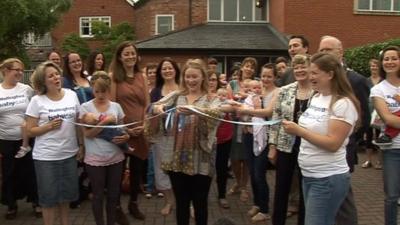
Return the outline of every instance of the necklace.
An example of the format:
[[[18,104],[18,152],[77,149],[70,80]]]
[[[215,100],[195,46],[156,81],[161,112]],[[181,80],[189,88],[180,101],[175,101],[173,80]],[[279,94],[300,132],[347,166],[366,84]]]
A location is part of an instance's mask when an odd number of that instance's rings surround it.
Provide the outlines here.
[[[301,91],[300,89],[297,89],[296,93],[296,97],[298,101],[299,108],[296,114],[296,117],[297,121],[298,121],[300,117],[306,109],[308,107],[304,107],[307,105],[310,98],[313,92],[311,89]]]

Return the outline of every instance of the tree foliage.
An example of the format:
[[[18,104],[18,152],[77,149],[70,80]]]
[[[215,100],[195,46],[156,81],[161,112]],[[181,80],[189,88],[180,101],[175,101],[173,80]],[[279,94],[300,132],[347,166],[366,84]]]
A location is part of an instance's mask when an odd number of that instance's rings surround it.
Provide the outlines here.
[[[0,59],[11,57],[19,57],[26,60],[27,58],[23,41],[28,34],[33,34],[35,37],[40,38],[54,27],[56,26],[62,13],[68,11],[72,4],[72,0],[0,0]]]
[[[134,29],[129,23],[125,22],[120,23],[115,25],[111,27],[107,26],[104,22],[92,22],[92,32],[95,39],[100,41],[102,46],[100,50],[105,56],[106,62],[110,62],[112,58],[114,52],[118,45],[122,42],[127,40],[131,40],[131,41],[135,40],[135,36]]]
[[[352,48],[346,50],[344,56],[346,62],[349,67],[361,74],[365,76],[369,76],[370,75],[369,66],[369,60],[373,58],[378,58],[379,56],[380,51],[384,49],[386,47],[391,45],[395,45],[400,46],[400,38],[396,39],[394,39],[383,42],[378,43],[374,43],[358,47]]]
[[[66,36],[65,36],[61,45],[61,47],[62,51],[66,53],[69,52],[75,52],[79,54],[82,58],[84,60],[89,56],[90,52],[90,48],[88,44],[85,39],[80,37],[78,34],[74,33],[71,33]]]

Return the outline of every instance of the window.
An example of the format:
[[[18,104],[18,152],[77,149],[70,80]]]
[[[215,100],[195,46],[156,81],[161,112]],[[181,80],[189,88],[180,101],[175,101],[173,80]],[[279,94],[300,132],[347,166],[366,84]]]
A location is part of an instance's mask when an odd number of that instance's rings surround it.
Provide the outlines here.
[[[358,0],[357,10],[360,11],[374,11],[393,12],[400,12],[400,0]]]
[[[262,21],[267,21],[267,0],[208,0],[208,20],[211,21],[237,22],[245,21],[249,22]]]
[[[174,15],[156,15],[156,35],[159,34],[167,33],[168,32],[174,30]]]
[[[99,16],[97,17],[80,17],[80,36],[83,37],[93,37],[92,30],[92,22],[96,21],[103,22],[108,26],[111,27],[111,17],[109,16]]]

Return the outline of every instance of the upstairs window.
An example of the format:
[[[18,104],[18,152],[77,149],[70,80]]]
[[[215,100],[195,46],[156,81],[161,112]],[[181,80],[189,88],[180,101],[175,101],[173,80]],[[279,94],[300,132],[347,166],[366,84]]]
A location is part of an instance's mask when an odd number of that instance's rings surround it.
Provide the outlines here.
[[[368,11],[375,12],[373,11],[382,12],[400,12],[400,0],[358,0],[357,9],[359,11]]]
[[[211,21],[237,22],[247,21],[248,22],[263,21],[267,21],[267,0],[208,0],[208,20]]]
[[[93,37],[92,30],[92,22],[97,21],[104,22],[107,26],[111,27],[111,17],[109,16],[97,16],[95,17],[80,17],[80,36],[83,37]]]
[[[156,15],[156,35],[166,33],[171,31],[174,30],[174,15]]]

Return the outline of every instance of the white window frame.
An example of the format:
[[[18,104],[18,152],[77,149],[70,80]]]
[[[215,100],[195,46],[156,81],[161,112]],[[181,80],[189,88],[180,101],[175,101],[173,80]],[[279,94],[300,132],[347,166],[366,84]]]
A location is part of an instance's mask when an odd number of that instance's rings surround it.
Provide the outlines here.
[[[95,21],[101,21],[108,20],[107,22],[109,23],[109,27],[111,27],[111,16],[84,16],[79,18],[79,31],[80,37],[89,38],[93,37],[93,35],[91,31],[92,29],[92,22]],[[88,19],[89,21],[89,34],[83,34],[82,29],[82,24],[83,20],[87,20]]]
[[[243,21],[239,20],[240,6],[239,0],[236,0],[238,8],[237,9],[237,20],[235,21],[225,21],[224,18],[224,0],[221,0],[222,4],[221,5],[221,9],[220,16],[221,14],[220,20],[210,20],[210,12],[209,8],[210,4],[209,0],[207,0],[207,20],[210,22],[231,22],[236,23],[234,22],[247,23],[245,22],[249,23],[260,22],[264,23],[269,21],[269,12],[269,8],[270,0],[266,0],[266,5],[263,7],[266,8],[268,11],[266,12],[267,14],[265,20],[256,20],[255,18],[256,14],[255,10],[255,5],[257,0],[250,0],[252,5],[252,20],[250,21]]]
[[[159,23],[158,19],[161,17],[170,17],[171,19],[171,30],[169,31],[173,31],[175,29],[174,25],[175,23],[175,19],[174,14],[157,14],[155,18],[155,34],[158,35],[160,34],[158,30],[159,26],[158,21]]]
[[[398,10],[394,10],[394,1],[396,0],[390,0],[391,2],[391,6],[389,10],[377,10],[373,9],[373,0],[369,0],[369,9],[359,9],[359,0],[355,0],[354,5],[354,7],[355,11],[363,13],[363,12],[368,13],[391,13],[400,14],[400,9]]]

